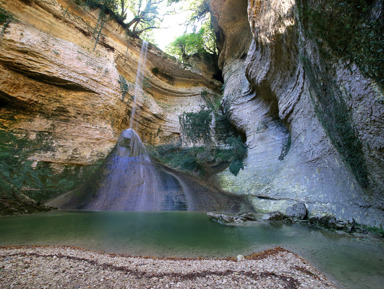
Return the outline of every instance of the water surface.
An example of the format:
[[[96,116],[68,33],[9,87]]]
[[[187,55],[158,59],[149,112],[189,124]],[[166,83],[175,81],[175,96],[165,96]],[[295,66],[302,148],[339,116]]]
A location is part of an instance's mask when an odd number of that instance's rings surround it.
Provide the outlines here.
[[[336,233],[297,224],[289,225],[279,224],[257,223],[247,226],[224,226],[210,221],[204,213],[188,212],[100,212],[78,211],[62,211],[45,214],[26,216],[0,217],[0,245],[29,245],[33,244],[50,245],[66,245],[77,246],[105,252],[147,256],[214,257],[235,256],[239,254],[245,255],[277,246],[281,246],[302,256],[342,287],[349,288],[383,288],[384,280],[384,244],[382,239],[354,238]]]

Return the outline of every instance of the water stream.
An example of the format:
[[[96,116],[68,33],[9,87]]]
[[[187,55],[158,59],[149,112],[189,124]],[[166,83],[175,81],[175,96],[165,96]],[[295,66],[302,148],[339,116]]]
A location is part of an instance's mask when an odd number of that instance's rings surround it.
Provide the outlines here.
[[[229,227],[218,224],[209,220],[205,213],[191,212],[122,212],[61,211],[38,215],[7,217],[0,217],[0,245],[24,245],[31,244],[72,245],[100,251],[133,255],[147,256],[218,257],[244,255],[277,246],[281,246],[298,254],[308,260],[329,278],[335,281],[342,288],[383,288],[384,280],[384,239],[354,238],[346,235],[297,224],[290,225],[259,222],[246,226]]]
[[[143,88],[142,88],[144,77],[144,73],[145,65],[147,57],[148,43],[147,41],[143,41],[140,56],[136,75],[136,79],[134,93],[134,97],[132,107],[130,122],[130,129],[134,128],[133,127],[134,120],[136,108],[136,102],[138,95],[142,96],[143,94]]]

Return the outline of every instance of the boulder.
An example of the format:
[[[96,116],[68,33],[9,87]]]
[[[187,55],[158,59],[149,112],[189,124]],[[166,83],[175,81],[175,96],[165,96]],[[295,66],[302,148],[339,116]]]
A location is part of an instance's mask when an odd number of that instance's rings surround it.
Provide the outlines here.
[[[303,203],[297,203],[287,208],[285,214],[292,219],[301,220],[305,219],[307,215],[307,209],[305,204]]]

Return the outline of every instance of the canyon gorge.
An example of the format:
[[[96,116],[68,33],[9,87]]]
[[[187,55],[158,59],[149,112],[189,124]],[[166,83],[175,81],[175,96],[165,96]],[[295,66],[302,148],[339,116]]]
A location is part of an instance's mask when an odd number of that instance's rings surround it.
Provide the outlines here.
[[[182,63],[149,43],[142,86],[143,92],[136,100],[135,120],[131,121],[137,69],[143,41],[127,35],[121,25],[106,14],[99,35],[95,38],[95,28],[99,27],[100,11],[81,7],[71,0],[2,0],[0,4],[2,18],[0,30],[0,155],[1,159],[0,196],[3,210],[15,203],[39,204],[81,187],[92,178],[114,147],[122,131],[132,126],[149,150],[169,146],[181,148],[196,147],[188,141],[180,123],[181,116],[200,112],[203,106],[219,101],[218,118],[212,117],[210,124],[212,144],[196,157],[203,163],[205,176],[193,171],[190,182],[215,191],[242,198],[257,212],[285,211],[297,203],[304,203],[310,217],[332,216],[343,221],[353,220],[359,224],[380,228],[384,226],[384,145],[383,24],[384,4],[382,0],[366,1],[363,8],[335,6],[333,1],[291,0],[208,0],[219,53],[217,64],[197,55],[190,64]],[[233,173],[230,161],[213,155],[204,156],[204,151],[225,146],[222,135],[229,131],[245,143],[248,152],[242,156],[240,169]],[[348,12],[340,13],[340,22],[358,13],[355,27],[334,24],[334,28],[326,30],[323,22],[331,20],[338,8]],[[230,120],[220,131],[220,119]],[[374,27],[369,35],[363,27]]]

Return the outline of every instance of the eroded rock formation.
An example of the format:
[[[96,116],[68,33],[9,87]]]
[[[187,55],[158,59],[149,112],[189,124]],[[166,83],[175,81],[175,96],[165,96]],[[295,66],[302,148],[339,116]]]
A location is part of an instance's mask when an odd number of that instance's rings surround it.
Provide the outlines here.
[[[340,58],[326,41],[312,31],[308,18],[315,4],[308,1],[288,1],[240,0],[222,1],[211,1],[211,7],[220,41],[220,62],[224,76],[224,101],[233,123],[247,135],[248,155],[244,169],[236,178],[227,171],[218,175],[220,185],[228,191],[248,195],[255,208],[266,211],[280,210],[284,212],[287,207],[298,202],[305,202],[310,215],[332,215],[344,220],[350,217],[361,223],[381,227],[384,222],[384,170],[383,139],[384,95],[379,79],[369,78],[354,61]],[[376,1],[374,5],[369,7],[372,18],[383,14],[383,1]],[[326,0],[317,5],[331,5]]]
[[[256,209],[264,211],[282,211],[297,203],[305,203],[309,216],[331,215],[343,221],[353,217],[358,223],[382,227],[384,222],[384,142],[383,138],[384,96],[381,60],[370,53],[381,49],[383,0],[370,1],[360,12],[353,4],[337,8],[338,2],[303,0],[209,0],[220,53],[218,63],[224,78],[222,107],[229,115],[233,124],[246,135],[248,151],[244,169],[235,177],[227,170],[217,175],[214,183],[226,191],[247,196]],[[128,37],[119,25],[107,17],[96,45],[94,34],[100,12],[80,8],[69,0],[13,0],[0,3],[1,8],[14,17],[2,24],[0,36],[0,70],[1,133],[9,138],[2,142],[3,157],[10,163],[26,158],[21,167],[0,178],[0,185],[34,196],[54,195],[71,187],[66,181],[77,177],[82,182],[91,167],[109,153],[122,130],[128,127],[141,42]],[[217,71],[197,62],[194,68],[187,70],[150,44],[145,70],[144,95],[138,98],[137,119],[133,126],[146,144],[170,143],[180,139],[179,115],[185,111],[197,111],[203,102],[203,96],[218,96],[220,83],[213,78]],[[326,24],[338,8],[340,23]],[[341,30],[345,22],[353,33]],[[9,153],[12,149],[16,153],[12,159]]]
[[[20,148],[25,159],[18,170],[1,177],[3,188],[1,192],[17,190],[41,199],[69,188],[73,178],[81,182],[91,167],[106,156],[114,146],[121,131],[129,126],[134,87],[142,40],[130,38],[120,26],[106,15],[100,20],[100,11],[80,7],[70,0],[28,1],[14,0],[1,3],[1,13],[10,16],[2,23],[0,45],[0,78],[1,130],[2,136],[16,136],[19,140],[3,142],[5,149],[15,154],[13,159],[5,159],[11,167],[18,157],[15,147]],[[144,94],[138,96],[134,127],[147,144],[156,144],[180,140],[179,116],[182,112],[197,110],[203,101],[201,95],[216,96],[220,84],[209,71],[189,70],[154,46],[149,44],[143,84]],[[99,36],[94,33],[99,21],[103,21],[103,28]],[[28,171],[22,180],[18,176],[25,167]],[[19,139],[26,140],[22,148]]]

